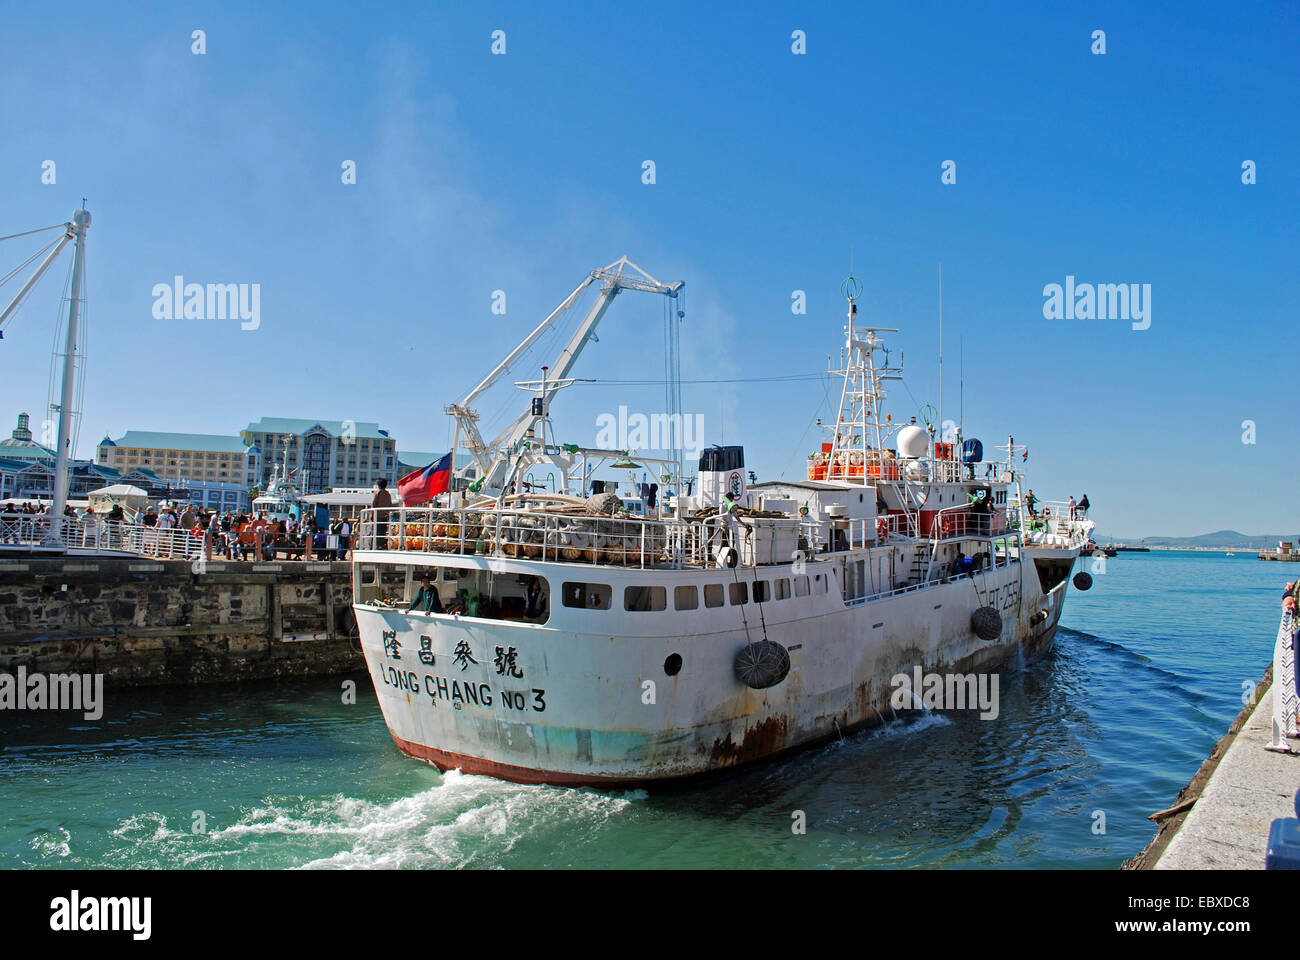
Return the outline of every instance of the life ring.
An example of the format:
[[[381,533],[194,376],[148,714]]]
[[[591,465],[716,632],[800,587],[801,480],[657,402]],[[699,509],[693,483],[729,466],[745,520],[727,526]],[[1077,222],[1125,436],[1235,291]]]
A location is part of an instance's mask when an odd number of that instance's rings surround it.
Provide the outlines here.
[[[940,518],[941,522],[941,534],[946,537],[952,533],[953,524],[951,515],[948,516],[943,516]]]

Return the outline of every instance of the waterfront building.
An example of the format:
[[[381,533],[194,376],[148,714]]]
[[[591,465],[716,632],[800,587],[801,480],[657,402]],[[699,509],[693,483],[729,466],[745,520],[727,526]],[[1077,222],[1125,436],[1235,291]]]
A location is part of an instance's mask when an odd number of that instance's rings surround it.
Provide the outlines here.
[[[30,427],[30,418],[28,412],[18,414],[16,427],[12,432],[10,437],[0,441],[0,457],[10,460],[47,463],[53,466],[57,459],[57,454],[55,450],[42,444],[35,442]]]
[[[283,460],[305,494],[322,493],[328,489],[370,487],[383,477],[394,486],[399,475],[395,441],[375,422],[320,420],[264,417],[246,427],[242,434],[244,443],[261,451],[260,482],[264,487]]]
[[[33,465],[26,461],[0,457],[0,501],[13,497],[17,497],[17,492],[23,471]]]
[[[214,509],[250,509],[249,489],[261,482],[262,457],[257,448],[249,445],[239,436],[139,431],[129,431],[115,441],[106,436],[97,447],[96,466],[113,468],[117,475],[100,473],[96,487],[121,482],[143,487],[154,497],[185,500]]]

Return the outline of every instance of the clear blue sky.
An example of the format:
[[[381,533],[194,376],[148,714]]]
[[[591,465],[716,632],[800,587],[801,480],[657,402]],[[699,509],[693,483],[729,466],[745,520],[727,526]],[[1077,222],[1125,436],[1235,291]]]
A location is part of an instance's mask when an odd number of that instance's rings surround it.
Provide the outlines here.
[[[1029,4],[1019,9],[949,4],[738,5],[706,10],[694,5],[247,4],[11,7],[3,27],[0,235],[63,221],[89,197],[89,361],[79,455],[129,429],[232,433],[262,415],[379,421],[409,450],[444,450],[451,434],[441,408],[476,382],[591,269],[626,253],[660,279],[687,281],[683,376],[696,379],[817,374],[838,346],[850,252],[865,287],[863,318],[896,328],[914,398],[938,404],[936,272],[944,264],[945,414],[958,408],[958,356],[964,352],[966,433],[992,446],[1011,434],[1030,445],[1029,478],[1040,496],[1090,495],[1103,534],[1187,535],[1228,527],[1255,534],[1296,528],[1297,376],[1296,299],[1299,16],[1293,3]],[[819,438],[805,428],[825,408],[823,382],[687,385],[685,410],[704,415],[706,439],[745,443],[749,465],[766,479],[801,466]],[[6,432],[20,409],[41,420],[64,260],[51,273],[0,342],[0,412]],[[662,307],[657,298],[628,293],[615,304],[577,373],[609,379],[662,376]],[[261,328],[242,332],[237,321],[154,320],[151,288],[179,273],[189,281],[261,284]],[[1135,332],[1125,320],[1044,320],[1042,288],[1070,274],[1080,281],[1152,284],[1152,327]],[[591,444],[600,411],[662,409],[661,389],[576,386],[554,408],[564,438]],[[0,274],[40,246],[29,238],[0,244]],[[808,315],[791,315],[794,289],[807,290]],[[890,399],[898,416],[916,411],[902,389]],[[357,185],[340,183],[342,161],[357,162]],[[942,161],[956,161],[957,184],[940,184]],[[192,30],[206,30],[206,55],[191,54]],[[41,184],[42,161],[57,162],[57,184]],[[791,54],[793,30],[806,31],[807,54]],[[1258,183],[1241,184],[1242,161],[1256,162]],[[507,291],[507,315],[490,312],[496,289]],[[506,31],[506,55],[490,54],[495,29]],[[1106,55],[1090,53],[1095,29],[1106,31]],[[1244,419],[1256,422],[1257,444],[1241,443]],[[642,184],[642,161],[656,162],[657,183]],[[488,419],[523,393],[482,406]],[[534,376],[540,355],[511,379]]]

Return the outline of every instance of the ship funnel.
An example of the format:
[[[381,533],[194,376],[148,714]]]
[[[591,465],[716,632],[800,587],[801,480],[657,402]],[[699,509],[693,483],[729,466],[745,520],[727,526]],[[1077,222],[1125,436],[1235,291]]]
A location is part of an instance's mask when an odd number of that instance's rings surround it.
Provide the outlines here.
[[[698,468],[701,505],[722,508],[724,495],[737,502],[742,501],[746,492],[743,446],[721,446],[715,445],[701,452]]]

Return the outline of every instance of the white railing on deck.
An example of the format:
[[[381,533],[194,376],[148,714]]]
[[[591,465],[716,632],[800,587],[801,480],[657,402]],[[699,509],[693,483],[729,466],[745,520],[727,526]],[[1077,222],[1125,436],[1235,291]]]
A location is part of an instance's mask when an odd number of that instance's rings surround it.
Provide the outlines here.
[[[724,546],[738,547],[745,533],[740,523],[722,513],[702,520],[612,517],[513,509],[450,509],[431,507],[390,507],[364,509],[351,546],[358,551],[385,550],[645,567],[674,568],[710,565]],[[918,531],[916,517],[902,513],[862,519],[800,519],[798,526],[798,550],[806,556],[873,546],[897,537],[906,540],[996,536],[1008,532],[1004,512],[979,513],[966,504],[940,511],[930,522],[931,530]]]
[[[703,520],[649,519],[563,514],[524,510],[488,510],[392,507],[364,509],[353,547],[358,550],[395,550],[544,560],[562,562],[675,568],[708,564],[720,546],[734,545],[733,532],[722,515]]]
[[[1034,514],[1030,515],[1027,509],[1020,511],[1020,502],[1013,499],[1009,508],[1013,515],[1023,515],[1025,540],[1029,543],[1056,543],[1061,546],[1082,547],[1087,543],[1094,525],[1076,505],[1072,513],[1068,501],[1036,501]]]

